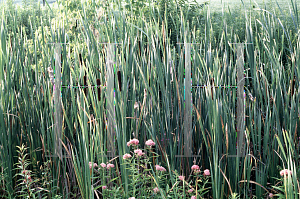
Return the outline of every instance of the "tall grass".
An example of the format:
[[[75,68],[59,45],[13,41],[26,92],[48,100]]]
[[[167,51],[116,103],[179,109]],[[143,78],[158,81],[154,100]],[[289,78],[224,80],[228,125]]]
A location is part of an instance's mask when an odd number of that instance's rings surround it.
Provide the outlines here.
[[[111,179],[115,180],[124,190],[119,197],[129,197],[130,185],[133,179],[129,177],[122,156],[130,151],[125,143],[132,138],[137,138],[143,143],[150,138],[158,143],[153,150],[162,156],[154,158],[155,164],[162,164],[170,171],[179,171],[188,170],[192,164],[200,164],[202,169],[210,168],[212,189],[209,195],[215,198],[226,198],[238,192],[242,198],[250,198],[254,195],[259,198],[264,198],[268,192],[280,192],[272,187],[277,181],[272,177],[278,177],[280,168],[290,168],[294,173],[284,185],[288,185],[289,198],[294,198],[299,193],[297,174],[299,151],[298,127],[299,123],[299,27],[297,3],[291,0],[290,16],[283,17],[284,11],[280,15],[258,7],[250,12],[245,12],[241,19],[245,19],[244,35],[240,37],[232,27],[227,24],[230,14],[224,12],[218,28],[213,26],[209,6],[200,12],[206,19],[195,19],[196,23],[205,28],[197,31],[186,22],[187,13],[181,12],[177,38],[178,43],[188,42],[201,44],[192,46],[192,85],[236,85],[236,61],[235,46],[228,43],[239,42],[253,43],[253,45],[245,45],[245,56],[246,130],[248,147],[246,157],[232,157],[236,152],[236,90],[232,88],[212,88],[192,87],[192,108],[193,150],[201,158],[189,158],[187,165],[184,158],[175,157],[183,154],[184,104],[184,45],[173,45],[170,41],[168,30],[169,22],[153,15],[163,16],[156,9],[155,4],[149,7],[149,14],[136,16],[114,4],[114,9],[105,8],[103,16],[95,16],[100,20],[90,21],[90,12],[94,14],[98,4],[83,3],[78,26],[73,40],[69,40],[68,29],[70,25],[66,20],[52,21],[48,31],[42,24],[40,32],[36,27],[30,26],[30,34],[26,36],[24,27],[14,26],[12,32],[14,37],[8,38],[7,19],[3,13],[1,28],[0,85],[0,162],[7,177],[3,180],[7,194],[13,197],[16,181],[14,167],[17,155],[16,147],[25,144],[30,152],[33,170],[42,176],[37,163],[51,161],[53,181],[51,185],[53,191],[72,198],[77,194],[86,199],[94,198],[95,186],[90,186],[95,173],[90,173],[89,162],[115,162],[117,172],[111,174]],[[99,102],[96,88],[88,87],[86,96],[82,88],[62,89],[63,119],[63,154],[65,158],[61,160],[54,156],[54,126],[53,89],[47,70],[50,65],[54,69],[54,46],[47,44],[53,42],[71,43],[62,46],[62,85],[83,85],[85,75],[89,85],[95,85],[98,78],[103,86],[107,78],[107,54],[103,42],[122,43],[115,46],[114,65],[116,74],[120,73],[121,85],[115,77],[115,118],[114,122],[116,158],[108,158],[106,149],[107,135],[106,121],[110,113],[106,111],[108,104],[108,92],[102,87]],[[175,180],[171,172],[168,176],[173,184]],[[254,98],[253,102],[248,96],[249,92]],[[289,26],[289,20],[293,21],[293,27]],[[134,109],[136,102],[140,106]]]

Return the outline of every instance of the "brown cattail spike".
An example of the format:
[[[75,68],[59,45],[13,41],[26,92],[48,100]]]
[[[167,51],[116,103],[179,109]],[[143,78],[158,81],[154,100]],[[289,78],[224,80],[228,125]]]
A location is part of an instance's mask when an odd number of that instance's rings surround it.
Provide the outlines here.
[[[82,64],[82,56],[80,52],[79,54],[79,60],[81,66]]]
[[[119,91],[122,91],[122,85],[121,76],[121,72],[119,71],[117,71],[117,75],[119,88]]]
[[[295,80],[296,76],[295,75],[293,80],[290,81],[292,81],[291,92],[291,96],[295,95],[294,94]]]
[[[211,78],[211,82],[212,88],[211,86],[212,99],[213,101],[213,90],[214,82],[214,78]]]

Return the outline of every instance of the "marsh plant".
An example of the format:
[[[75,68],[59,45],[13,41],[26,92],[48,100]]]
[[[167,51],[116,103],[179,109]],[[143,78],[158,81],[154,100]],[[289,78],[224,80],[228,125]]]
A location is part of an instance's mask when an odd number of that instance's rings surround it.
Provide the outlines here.
[[[138,198],[142,197],[165,198],[213,198],[217,199],[232,198],[295,198],[299,197],[300,99],[299,79],[300,73],[300,39],[299,2],[292,0],[285,3],[290,9],[285,9],[275,2],[271,8],[259,6],[256,2],[241,3],[239,11],[224,7],[218,12],[212,12],[209,3],[200,5],[183,1],[138,1],[127,1],[123,4],[118,1],[59,1],[56,7],[29,7],[15,10],[12,2],[3,6],[0,29],[0,197],[14,198],[18,197],[79,198],[89,199],[98,198]],[[237,65],[244,66],[244,129],[237,135]],[[186,83],[187,43],[191,43],[191,99],[186,98]],[[189,130],[193,157],[185,157],[184,148],[186,141],[184,137],[186,126]],[[62,105],[62,124],[61,137],[57,138],[56,104]],[[243,132],[245,136],[245,156],[237,156],[237,138]],[[59,56],[62,76],[62,88],[54,88],[55,77]],[[237,43],[243,43],[243,65],[237,57]],[[61,55],[56,55],[53,43],[61,43]],[[190,127],[185,124],[187,110],[191,110]],[[55,101],[54,91],[60,90],[61,102]],[[61,144],[61,156],[57,156],[57,143]],[[191,100],[191,107],[186,106]]]
[[[59,198],[59,196],[57,195],[52,195],[51,191],[50,186],[49,186],[51,182],[51,172],[49,164],[49,162],[45,162],[43,166],[41,166],[40,171],[42,171],[42,175],[40,176],[35,175],[35,174],[31,169],[30,171],[31,164],[31,160],[29,159],[29,155],[26,151],[28,148],[27,149],[23,143],[21,146],[17,146],[17,153],[19,154],[18,159],[18,163],[15,165],[17,172],[15,177],[17,178],[17,184],[15,190],[17,198],[49,198],[51,195],[55,198]]]

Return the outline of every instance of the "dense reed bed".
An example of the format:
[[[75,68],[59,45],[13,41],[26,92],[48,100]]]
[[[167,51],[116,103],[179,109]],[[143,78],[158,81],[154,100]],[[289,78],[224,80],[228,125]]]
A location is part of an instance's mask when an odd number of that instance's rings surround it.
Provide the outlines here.
[[[139,9],[130,4],[125,6],[112,2],[108,5],[93,1],[81,3],[79,12],[70,12],[72,4],[61,4],[58,10],[47,10],[58,14],[46,17],[36,15],[40,24],[34,23],[34,16],[29,30],[18,26],[19,13],[2,14],[1,26],[0,67],[0,139],[1,197],[22,197],[19,193],[25,186],[25,196],[30,191],[20,180],[26,174],[18,175],[28,167],[34,174],[31,190],[39,190],[42,196],[49,198],[61,196],[65,198],[125,198],[134,197],[181,198],[185,194],[180,189],[174,188],[179,174],[189,172],[192,165],[199,165],[201,170],[210,169],[209,183],[202,188],[211,188],[200,197],[209,198],[234,198],[235,192],[242,198],[268,198],[271,193],[282,198],[299,198],[299,97],[300,53],[299,16],[296,1],[290,0],[291,10],[268,10],[258,6],[231,13],[224,9],[216,20],[214,13],[210,13],[209,5],[199,7],[199,15],[190,18],[188,9],[164,9],[165,13],[160,13],[155,2]],[[62,85],[96,85],[98,78],[103,86],[99,95],[97,88],[62,88],[63,120],[63,159],[54,156],[54,115],[53,88],[47,68],[55,65],[53,42],[70,43],[62,45]],[[231,87],[221,88],[196,87],[200,85],[216,86],[221,85],[236,86],[236,49],[235,42],[254,43],[245,45],[244,51],[245,67],[245,128],[247,147],[245,157],[231,156],[236,154],[236,89]],[[191,46],[192,72],[192,104],[192,148],[197,158],[180,158],[175,155],[183,155],[185,101],[184,97],[185,59],[184,45],[176,44],[185,42],[198,43]],[[114,158],[104,157],[107,153],[106,143],[108,142],[106,121],[109,114],[106,110],[108,106],[105,84],[107,76],[105,42],[118,43],[114,48],[115,91],[114,114],[115,136],[113,140],[116,153]],[[148,159],[152,166],[148,167],[151,177],[140,184],[131,176],[139,176],[122,156],[131,151],[126,142],[134,138],[140,140],[140,148],[144,148],[147,140],[152,139],[156,144],[147,153],[156,155]],[[91,169],[89,162],[114,164],[115,168],[106,174]],[[156,182],[161,191],[157,194],[149,194],[146,189]],[[161,165],[168,171],[162,175],[156,172],[153,165]],[[279,176],[282,169],[288,169],[293,173],[284,179]],[[111,190],[104,195],[103,182]],[[169,11],[179,14],[171,17]],[[236,27],[235,19],[242,23]],[[132,165],[140,165],[137,159]]]

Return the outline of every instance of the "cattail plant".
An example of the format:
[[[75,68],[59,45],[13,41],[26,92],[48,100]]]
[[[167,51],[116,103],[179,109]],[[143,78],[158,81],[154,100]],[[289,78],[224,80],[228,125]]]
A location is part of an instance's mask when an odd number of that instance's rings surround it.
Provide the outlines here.
[[[25,11],[35,16],[21,19],[19,11],[11,12],[4,8],[0,27],[0,153],[1,171],[5,177],[0,186],[6,197],[39,197],[37,188],[42,170],[39,166],[48,162],[52,177],[43,179],[48,185],[41,193],[49,197],[78,197],[87,199],[96,198],[192,198],[263,198],[272,197],[295,198],[299,193],[297,172],[299,168],[299,66],[299,14],[297,1],[291,0],[286,5],[272,4],[275,9],[255,3],[241,4],[239,10],[218,7],[189,5],[183,2],[166,4],[162,2],[137,5],[131,2],[105,1],[60,2],[58,8]],[[61,88],[61,103],[62,135],[58,140],[62,144],[61,157],[56,157],[54,143],[57,126],[52,100],[54,81],[54,51],[52,43],[62,43],[62,83],[69,85]],[[245,81],[243,105],[244,114],[245,156],[237,156],[237,81],[237,66],[239,62],[236,43],[243,43],[242,49],[244,62],[243,81]],[[185,136],[184,131],[186,124],[184,116],[188,109],[191,113],[191,149],[194,157],[184,157]],[[186,53],[184,45],[191,42],[191,99],[186,99]],[[108,63],[106,49],[109,42],[112,47],[112,58]],[[115,149],[115,157],[109,157],[108,147]],[[24,143],[28,144],[29,163],[25,150]],[[286,173],[286,177],[280,175],[281,169]],[[187,106],[187,100],[191,100],[191,107]],[[110,75],[107,66],[112,66]],[[16,145],[22,145],[16,152]],[[34,15],[35,11],[39,11],[40,15]],[[13,169],[17,162],[18,170]],[[291,9],[285,9],[289,3]],[[214,12],[217,8],[223,12]],[[107,85],[108,77],[112,81]],[[113,90],[107,91],[108,86]]]

